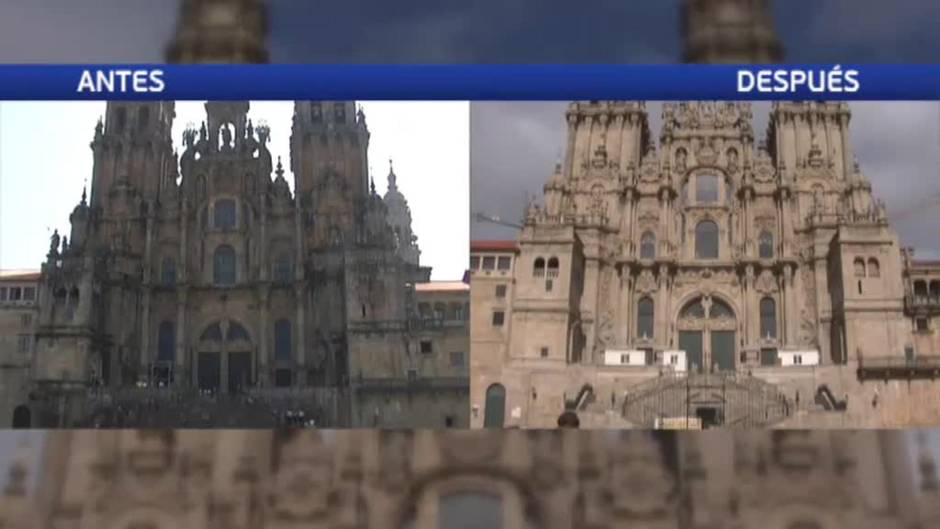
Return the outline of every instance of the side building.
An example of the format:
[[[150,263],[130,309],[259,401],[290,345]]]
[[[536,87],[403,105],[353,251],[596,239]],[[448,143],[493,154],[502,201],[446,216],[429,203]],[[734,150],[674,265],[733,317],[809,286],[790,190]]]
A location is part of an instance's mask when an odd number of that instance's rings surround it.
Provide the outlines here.
[[[886,427],[940,424],[940,348],[936,338],[940,284],[937,263],[913,260],[913,252],[901,249],[882,202],[872,197],[870,182],[855,161],[850,138],[850,109],[846,103],[774,103],[765,140],[756,141],[750,104],[725,102],[663,103],[661,137],[651,138],[645,102],[572,102],[567,112],[567,155],[544,186],[544,202],[528,206],[518,241],[473,243],[471,293],[475,310],[471,323],[474,425],[550,427],[565,410],[577,412],[586,426],[643,427]]]
[[[28,392],[34,345],[34,335],[38,320],[38,305],[40,272],[31,270],[9,270],[0,272],[0,415],[5,422],[4,427],[25,427],[31,424],[30,411],[23,398]]]
[[[268,426],[299,423],[335,427],[358,426],[420,427],[467,426],[467,369],[435,358],[433,369],[422,349],[428,340],[441,349],[466,352],[467,329],[461,318],[450,317],[448,329],[430,328],[418,311],[421,301],[435,292],[428,267],[422,266],[408,206],[390,169],[387,196],[378,195],[367,171],[369,136],[365,115],[353,102],[295,102],[289,157],[294,186],[289,186],[282,162],[267,149],[271,130],[248,119],[249,102],[208,102],[202,127],[186,129],[179,155],[170,136],[175,111],[173,102],[111,102],[95,130],[91,148],[94,158],[90,195],[83,195],[71,215],[68,236],[55,233],[41,273],[32,372],[18,405],[28,406],[34,426]]]

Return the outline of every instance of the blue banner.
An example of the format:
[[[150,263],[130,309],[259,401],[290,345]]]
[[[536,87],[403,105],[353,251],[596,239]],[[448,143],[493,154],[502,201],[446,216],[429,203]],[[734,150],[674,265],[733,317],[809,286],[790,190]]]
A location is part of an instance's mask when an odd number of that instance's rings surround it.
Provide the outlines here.
[[[442,100],[888,100],[940,100],[940,65],[825,65],[717,66],[691,65],[192,65],[0,65],[0,100]]]

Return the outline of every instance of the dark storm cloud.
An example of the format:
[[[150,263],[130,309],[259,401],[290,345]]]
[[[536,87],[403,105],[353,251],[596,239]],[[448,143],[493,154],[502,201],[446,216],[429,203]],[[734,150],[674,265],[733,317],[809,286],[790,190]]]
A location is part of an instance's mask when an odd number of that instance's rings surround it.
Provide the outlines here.
[[[940,257],[940,241],[936,228],[940,223],[940,180],[936,171],[940,164],[940,103],[866,102],[851,105],[853,116],[851,128],[852,143],[863,173],[871,180],[874,195],[885,200],[889,217],[899,217],[894,226],[900,235],[902,244],[915,246],[920,257]],[[565,103],[471,103],[471,211],[498,217],[505,221],[518,223],[529,196],[541,198],[543,185],[548,179],[565,142],[566,127],[564,117]],[[514,238],[516,230],[488,222],[473,222],[470,235],[473,239]],[[754,129],[759,139],[764,138],[770,103],[756,103],[754,107]],[[659,137],[661,104],[650,103],[648,109],[653,137]]]

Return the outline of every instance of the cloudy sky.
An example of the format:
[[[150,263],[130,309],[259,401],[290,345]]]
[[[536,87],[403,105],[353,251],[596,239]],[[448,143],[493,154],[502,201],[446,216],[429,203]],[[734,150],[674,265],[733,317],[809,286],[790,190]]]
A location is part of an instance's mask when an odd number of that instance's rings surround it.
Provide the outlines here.
[[[885,200],[889,217],[899,217],[894,224],[900,235],[902,244],[915,246],[918,256],[940,258],[940,240],[935,229],[940,222],[940,102],[861,102],[850,104],[852,119],[850,127],[853,146],[863,172],[871,180],[874,195]],[[471,107],[471,213],[483,213],[510,222],[519,222],[528,196],[541,197],[543,186],[550,176],[556,160],[560,159],[565,141],[566,127],[564,115],[567,102],[472,102]],[[471,237],[475,239],[514,238],[515,229],[484,222],[472,222]],[[762,138],[767,125],[770,103],[761,102],[754,105],[755,133]],[[650,103],[648,109],[653,137],[657,138],[661,123],[661,104]]]
[[[472,2],[442,2],[438,0],[347,0],[341,1],[269,0],[271,17],[270,48],[274,62],[674,62],[681,54],[679,27],[679,0],[634,1],[594,0],[579,8],[569,0],[480,0]],[[5,0],[0,19],[0,62],[159,62],[175,24],[177,0]],[[940,39],[934,23],[940,18],[940,3],[933,0],[777,0],[774,4],[774,16],[790,62],[935,62]]]
[[[93,137],[95,124],[105,110],[105,102],[0,102],[0,269],[38,268],[48,250],[52,228],[67,236],[69,228],[68,216],[79,200],[86,181],[90,183],[93,161],[89,143]],[[371,133],[369,156],[377,191],[382,195],[387,187],[388,159],[393,158],[399,187],[409,201],[413,218],[413,227],[422,251],[422,263],[433,267],[434,280],[454,280],[462,277],[468,258],[467,238],[468,228],[468,104],[464,102],[365,102],[363,106]],[[248,115],[256,123],[266,121],[271,128],[270,150],[274,158],[282,156],[288,182],[294,183],[289,168],[289,142],[293,104],[289,102],[253,102]],[[188,123],[199,124],[205,119],[204,102],[179,102],[176,107],[173,136],[178,149],[182,151],[182,132]]]

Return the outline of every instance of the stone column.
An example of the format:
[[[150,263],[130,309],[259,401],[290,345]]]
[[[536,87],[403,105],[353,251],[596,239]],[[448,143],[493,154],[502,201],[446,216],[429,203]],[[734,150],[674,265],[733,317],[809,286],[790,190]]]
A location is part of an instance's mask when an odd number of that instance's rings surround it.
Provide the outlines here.
[[[191,375],[192,371],[186,369],[187,364],[186,359],[186,336],[187,330],[186,321],[186,307],[188,295],[188,288],[184,286],[179,289],[177,299],[176,338],[175,351],[176,368],[175,385],[180,386],[185,386],[196,383]]]
[[[745,295],[744,299],[745,307],[744,311],[745,327],[745,343],[751,345],[755,344],[760,331],[755,328],[755,318],[753,317],[755,304],[755,274],[753,266],[749,264],[746,268],[745,277]]]
[[[267,285],[262,285],[259,290],[258,294],[261,312],[260,324],[258,332],[258,338],[259,342],[258,346],[259,354],[257,379],[260,386],[268,386],[272,385],[271,374],[271,368],[272,364],[269,349],[269,342],[268,333],[271,325],[269,311],[270,292]]]
[[[842,144],[844,170],[843,179],[848,179],[848,176],[851,175],[854,170],[854,157],[850,140],[849,127],[850,118],[848,115],[840,114],[839,121]]]
[[[782,315],[785,328],[785,345],[795,345],[798,339],[797,332],[799,328],[799,317],[795,300],[795,271],[791,265],[787,264],[784,268],[785,301],[786,313]]]

